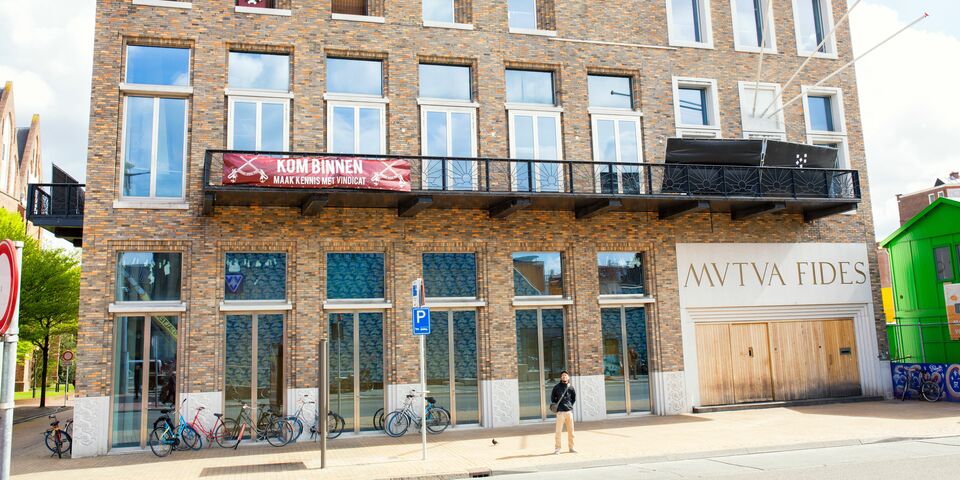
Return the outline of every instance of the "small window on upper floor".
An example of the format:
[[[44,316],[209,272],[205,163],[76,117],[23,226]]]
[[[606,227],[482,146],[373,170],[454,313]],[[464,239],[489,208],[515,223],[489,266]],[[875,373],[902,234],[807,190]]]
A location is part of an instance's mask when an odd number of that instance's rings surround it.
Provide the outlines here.
[[[711,79],[686,78],[674,77],[673,84],[675,118],[678,137],[719,138],[720,129],[716,81]]]
[[[830,57],[835,57],[836,53],[835,46],[832,39],[825,36],[833,29],[831,0],[793,0],[794,14],[798,54],[804,56],[813,54]]]
[[[331,3],[331,11],[335,14],[339,14],[365,16],[370,15],[368,2],[365,0],[333,0]]]
[[[781,87],[777,84],[749,82],[739,81],[741,115],[744,138],[783,138],[785,134],[785,127],[779,91]]]
[[[943,198],[944,196],[944,192],[942,191],[936,193],[938,198]]]
[[[290,72],[289,61],[289,56],[284,54],[276,54],[241,52],[229,52],[229,74],[228,83],[230,88],[277,91],[288,92],[290,88],[289,77]]]
[[[506,94],[508,103],[529,104],[538,104],[555,105],[554,85],[552,72],[521,70],[508,70],[506,72]]]
[[[589,106],[592,108],[607,108],[633,110],[633,101],[631,83],[631,79],[627,77],[596,75],[588,75],[588,84]]]
[[[774,33],[774,29],[772,0],[730,0],[733,13],[733,18],[735,49],[741,51],[759,52],[762,46],[764,51],[770,53],[776,53],[776,39]]]
[[[328,58],[326,63],[327,67],[327,93],[379,96],[383,96],[383,85],[382,62],[378,60],[366,60],[335,58]]]
[[[508,0],[508,14],[509,26],[511,29],[532,30],[538,29],[536,0]]]
[[[190,48],[159,47],[153,46],[127,45],[127,50],[125,83],[172,86],[190,86]]]
[[[710,22],[710,0],[666,0],[667,4],[668,33],[670,45],[712,48],[712,38]]]
[[[827,131],[831,132],[836,131],[832,104],[832,100],[831,96],[813,95],[807,96],[808,109],[810,116],[810,124],[811,130],[820,131]]]
[[[456,100],[468,102],[472,100],[471,87],[471,69],[467,66],[428,64],[419,64],[419,96],[424,99],[433,99]]]
[[[680,119],[681,123],[688,125],[706,126],[710,124],[707,100],[707,88],[695,87],[678,87],[679,99]]]
[[[936,199],[935,198],[934,194],[930,193],[932,194],[928,194],[928,203],[934,203],[932,202]]]
[[[422,0],[422,12],[424,21],[443,23],[455,23],[455,13],[454,0]]]

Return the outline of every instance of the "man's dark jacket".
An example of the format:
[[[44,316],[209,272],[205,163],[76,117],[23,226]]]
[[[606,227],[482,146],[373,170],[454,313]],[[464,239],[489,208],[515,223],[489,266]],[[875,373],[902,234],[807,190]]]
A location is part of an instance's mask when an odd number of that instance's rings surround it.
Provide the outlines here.
[[[554,386],[551,395],[551,403],[558,403],[557,412],[564,412],[571,411],[576,400],[576,396],[575,389],[571,386],[568,387],[569,383],[560,382]],[[564,389],[567,389],[566,394],[564,394]],[[561,394],[563,397],[562,402],[560,398]]]

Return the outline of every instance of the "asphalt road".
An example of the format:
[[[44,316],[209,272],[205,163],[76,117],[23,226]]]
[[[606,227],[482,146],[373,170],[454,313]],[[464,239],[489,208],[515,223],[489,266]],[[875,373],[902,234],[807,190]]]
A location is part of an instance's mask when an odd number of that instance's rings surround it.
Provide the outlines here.
[[[495,476],[505,475],[504,480],[554,480],[562,478],[617,480],[645,480],[711,478],[738,479],[868,479],[893,478],[958,478],[960,474],[960,437],[944,437],[930,439],[908,440],[825,448],[820,448],[646,463],[626,463],[621,465],[605,466],[584,465],[577,468],[526,473],[495,472]]]

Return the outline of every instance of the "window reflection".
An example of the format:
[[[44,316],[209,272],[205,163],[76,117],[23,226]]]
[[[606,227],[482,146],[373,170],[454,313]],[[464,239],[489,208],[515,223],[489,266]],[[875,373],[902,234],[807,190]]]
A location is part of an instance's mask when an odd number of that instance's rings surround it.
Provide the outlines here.
[[[382,96],[382,62],[374,60],[364,60],[333,58],[328,58],[326,63],[327,91],[331,93],[356,94]]]
[[[517,252],[512,255],[514,274],[514,290],[516,296],[563,295],[563,279],[561,257],[559,252]]]
[[[181,264],[181,253],[129,252],[123,252],[118,255],[117,270],[117,282],[116,301],[161,301],[180,300]]]
[[[537,29],[536,4],[536,0],[508,0],[508,13],[509,27],[516,29],[526,29],[533,30]]]
[[[630,77],[600,76],[602,75],[588,75],[588,85],[589,103],[590,107],[608,108],[629,109],[633,109],[631,82]]]
[[[174,86],[186,86],[190,84],[190,48],[178,48],[147,46],[128,45],[126,51],[126,75],[125,79],[126,83]]]
[[[424,98],[445,99],[471,101],[470,67],[464,66],[438,65],[432,64],[420,64],[419,69],[420,88],[419,95]]]
[[[506,83],[507,101],[511,103],[522,103],[555,105],[554,96],[553,74],[549,72],[520,70],[508,70],[506,72]]]
[[[636,294],[641,295],[645,293],[644,285],[642,253],[614,253],[607,252],[598,254],[598,272],[601,295],[620,294]]]
[[[283,91],[289,91],[289,56],[280,54],[251,53],[247,52],[229,52],[229,68],[228,83],[231,88],[238,88]]]

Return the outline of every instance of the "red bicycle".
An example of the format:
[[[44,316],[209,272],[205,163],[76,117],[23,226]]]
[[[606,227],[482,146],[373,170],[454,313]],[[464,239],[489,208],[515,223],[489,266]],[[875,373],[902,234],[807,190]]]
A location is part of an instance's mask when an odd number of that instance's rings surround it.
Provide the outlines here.
[[[223,423],[223,414],[218,413],[214,413],[216,419],[211,429],[207,430],[199,419],[200,413],[207,407],[201,406],[196,408],[196,412],[194,418],[189,424],[199,435],[198,441],[194,446],[194,450],[201,450],[204,438],[208,441],[208,445],[213,445],[215,442],[220,443],[222,436],[230,430],[220,427]]]

